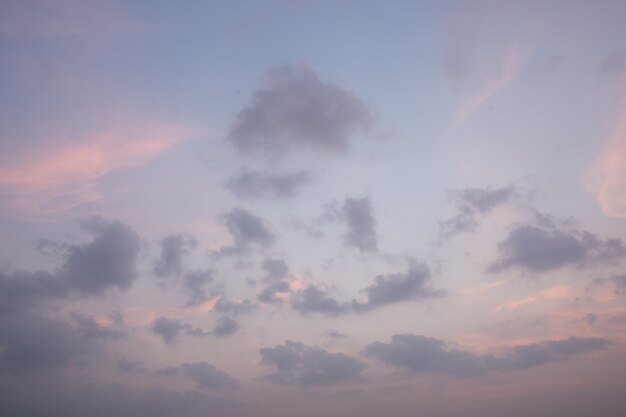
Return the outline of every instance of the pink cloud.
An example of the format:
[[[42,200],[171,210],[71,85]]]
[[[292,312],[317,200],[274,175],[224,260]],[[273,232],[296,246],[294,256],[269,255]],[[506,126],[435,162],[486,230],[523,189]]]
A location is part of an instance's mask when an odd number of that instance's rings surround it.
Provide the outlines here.
[[[514,48],[509,48],[502,57],[494,73],[487,77],[480,85],[476,93],[463,103],[452,129],[456,128],[460,125],[472,114],[478,109],[492,96],[508,85],[515,77],[523,61],[523,56],[521,52]]]
[[[586,173],[583,183],[587,190],[594,194],[596,199],[605,215],[611,217],[626,217],[626,98],[623,98],[612,133]]]
[[[75,138],[68,142],[62,139],[48,141],[48,143],[63,143],[55,146],[50,145],[28,152],[26,156],[0,166],[0,192],[10,197],[13,208],[45,212],[53,212],[60,211],[102,198],[95,188],[96,180],[113,170],[140,166],[148,162],[190,136],[192,132],[187,126],[176,124],[158,123],[121,126]]]
[[[573,292],[568,286],[559,286],[555,287],[549,288],[531,296],[512,300],[506,302],[498,305],[491,310],[492,315],[503,310],[513,310],[525,305],[532,304],[543,301],[557,299],[567,298],[572,296]]]

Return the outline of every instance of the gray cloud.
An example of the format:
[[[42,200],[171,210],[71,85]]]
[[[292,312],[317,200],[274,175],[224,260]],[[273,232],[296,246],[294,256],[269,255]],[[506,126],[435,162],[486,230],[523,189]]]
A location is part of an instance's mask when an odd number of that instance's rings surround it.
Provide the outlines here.
[[[450,196],[454,204],[458,211],[457,215],[445,221],[439,222],[440,236],[443,239],[447,239],[459,234],[471,232],[475,231],[478,225],[478,217],[488,214],[497,207],[509,202],[513,197],[517,195],[517,190],[512,184],[507,187],[498,189],[486,188],[472,188],[450,191]]]
[[[281,384],[297,383],[304,387],[337,383],[350,381],[358,379],[360,375],[367,367],[364,363],[342,353],[331,353],[318,347],[309,347],[297,342],[287,341],[283,345],[260,349],[263,364],[276,367],[276,371],[264,377],[270,381]]]
[[[100,326],[90,318],[76,315],[77,320],[74,325],[64,321],[46,318],[30,313],[13,314],[0,315],[0,369],[0,373],[19,374],[53,368],[63,367],[73,359],[84,358],[101,350],[98,342],[119,339],[122,334]]]
[[[289,283],[287,280],[290,272],[287,263],[282,259],[265,259],[262,265],[265,275],[262,279],[265,284],[261,289],[257,297],[260,302],[267,303],[279,303],[283,301],[278,295],[288,293],[291,291]]]
[[[269,72],[263,85],[253,93],[250,105],[239,112],[227,138],[240,152],[247,154],[259,153],[272,156],[281,156],[292,152],[307,151],[325,154],[339,154],[347,152],[350,147],[350,137],[359,130],[367,131],[373,123],[373,115],[366,105],[352,93],[333,83],[321,81],[313,70],[304,65],[285,65],[274,69]]]
[[[610,345],[609,340],[598,338],[584,338],[572,337],[562,340],[549,340],[526,345],[520,345],[506,350],[501,356],[487,355],[480,355],[469,352],[448,348],[443,341],[419,335],[407,334],[393,335],[390,343],[374,342],[365,347],[366,354],[391,365],[414,373],[427,372],[449,374],[459,376],[472,376],[479,375],[492,371],[508,371],[518,369],[524,369],[566,359],[569,357],[603,349]]]
[[[182,262],[182,258],[191,251],[195,249],[197,244],[196,239],[192,236],[184,234],[177,234],[175,235],[170,235],[163,239],[161,243],[161,253],[159,259],[155,262],[154,269],[155,274],[159,277],[178,276],[182,273],[183,269]]]
[[[194,271],[189,271],[184,274],[184,278],[182,284],[183,289],[186,291],[189,297],[187,304],[192,305],[198,304],[209,299],[208,286],[213,280],[214,270],[196,270]]]
[[[230,178],[226,184],[226,188],[240,198],[254,199],[265,198],[285,199],[293,197],[305,186],[313,180],[313,176],[307,171],[300,171],[288,172],[280,174],[265,174],[257,172],[247,171]]]
[[[239,385],[238,381],[224,372],[205,362],[199,362],[197,363],[188,363],[182,364],[180,368],[183,374],[197,383],[198,387],[208,389],[228,389],[228,390],[237,388]]]
[[[219,253],[223,255],[242,255],[250,251],[251,244],[263,248],[271,246],[277,241],[275,237],[266,227],[261,218],[252,214],[246,210],[241,208],[235,208],[219,217],[219,221],[226,227],[232,236],[233,240],[233,245],[220,248]]]
[[[220,318],[217,325],[213,328],[213,334],[217,336],[226,336],[234,334],[239,328],[239,323],[230,317],[226,316]]]
[[[120,372],[124,373],[141,372],[145,372],[145,367],[143,362],[139,361],[131,361],[122,358],[115,362],[116,367]]]
[[[354,199],[350,198],[345,200],[342,209],[343,215],[348,227],[348,233],[344,236],[346,244],[357,248],[363,253],[372,253],[377,252],[377,234],[375,229],[376,225],[376,221],[373,216],[371,202],[369,196],[364,198]]]
[[[418,299],[438,298],[446,295],[443,290],[430,288],[427,284],[430,277],[430,272],[427,266],[413,261],[409,266],[409,270],[405,273],[397,273],[384,276],[382,275],[377,276],[374,283],[363,290],[367,297],[367,302],[359,302],[353,299],[352,306],[356,311],[367,311],[384,305]]]
[[[615,275],[610,278],[610,281],[615,285],[616,291],[616,292],[620,293],[626,291],[626,275]]]
[[[606,321],[610,324],[613,325],[626,325],[626,314],[619,314],[621,315],[616,315],[608,317]]]
[[[543,227],[527,224],[522,224],[511,230],[508,235],[498,246],[500,258],[488,268],[488,272],[498,272],[514,268],[518,268],[532,272],[542,272],[556,269],[566,266],[573,266],[582,267],[590,264],[614,262],[626,256],[626,249],[622,241],[618,239],[612,239],[602,240],[595,235],[588,232],[565,230],[552,226]]]
[[[345,303],[341,303],[330,297],[324,292],[312,285],[311,285],[297,293],[291,303],[293,309],[305,315],[309,313],[322,313],[335,316],[349,311],[349,304]]]
[[[176,319],[169,319],[165,317],[160,317],[154,321],[151,328],[152,332],[162,337],[164,342],[168,344],[174,343],[182,332],[189,336],[208,336],[210,333],[198,328],[195,328],[189,324],[183,323]]]
[[[82,223],[82,228],[95,236],[90,242],[79,245],[66,243],[60,244],[65,248],[61,255],[61,266],[53,271],[0,271],[0,314],[18,311],[26,311],[39,306],[45,302],[74,295],[102,296],[108,289],[115,288],[121,291],[127,290],[138,276],[136,264],[140,248],[139,237],[134,231],[124,224],[117,221],[109,222],[99,217],[95,217]]]
[[[230,300],[224,297],[220,297],[216,302],[213,309],[216,312],[228,315],[232,315],[234,316],[251,313],[257,306],[247,299],[238,302]]]

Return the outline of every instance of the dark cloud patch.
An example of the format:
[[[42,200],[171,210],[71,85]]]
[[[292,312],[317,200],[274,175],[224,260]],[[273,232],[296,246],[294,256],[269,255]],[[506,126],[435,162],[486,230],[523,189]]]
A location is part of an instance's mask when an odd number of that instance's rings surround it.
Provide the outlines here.
[[[264,223],[261,218],[241,208],[235,208],[219,217],[219,221],[227,228],[233,239],[233,245],[220,248],[219,254],[224,255],[243,255],[249,252],[252,245],[262,248],[270,247],[275,243],[276,238],[269,230]]]
[[[584,319],[587,324],[589,325],[593,325],[598,319],[599,318],[597,314],[593,313],[590,313],[586,314]]]
[[[450,191],[450,196],[458,212],[457,215],[445,221],[439,222],[440,236],[443,239],[447,239],[459,234],[471,232],[475,231],[478,225],[478,218],[488,214],[496,208],[508,202],[519,193],[513,184],[507,187],[498,189],[486,188],[472,188]]]
[[[161,317],[153,322],[153,324],[151,328],[152,332],[162,337],[164,342],[168,344],[171,344],[177,341],[179,335],[184,332],[187,336],[208,336],[210,333],[198,328],[195,328],[189,324],[183,323],[175,319],[169,319],[165,317]]]
[[[199,362],[197,363],[186,363],[181,365],[180,368],[183,374],[196,382],[199,388],[210,389],[224,389],[229,390],[238,388],[239,384],[237,380],[226,373],[205,362]]]
[[[513,268],[517,268],[531,272],[543,272],[569,266],[583,267],[591,264],[604,263],[612,263],[626,256],[626,249],[622,241],[618,239],[611,239],[603,240],[588,232],[572,230],[565,230],[552,226],[545,227],[528,224],[522,224],[512,229],[504,240],[498,244],[500,258],[488,268],[488,272],[500,272]]]
[[[227,135],[227,140],[234,145],[236,149],[245,154],[260,154],[272,156],[280,156],[299,151],[326,154],[344,154],[350,149],[350,137],[359,130],[367,131],[373,123],[373,114],[358,97],[334,83],[321,81],[315,72],[305,65],[286,65],[275,68],[268,73],[264,83],[253,95],[250,104],[239,112],[232,127]]]
[[[76,327],[79,332],[90,339],[117,340],[123,339],[127,336],[123,331],[107,327],[101,326],[91,317],[80,314],[73,314],[72,316]]]
[[[267,380],[281,384],[287,384],[296,383],[304,387],[337,383],[352,381],[358,379],[367,366],[356,359],[342,353],[331,353],[318,347],[309,347],[297,342],[287,341],[283,344],[270,348],[264,348],[260,350],[263,364],[275,367],[277,371],[265,376]]]
[[[101,218],[93,218],[90,222],[84,223],[84,228],[96,236],[91,242],[81,245],[72,245],[65,262],[59,273],[60,278],[73,290],[87,295],[101,295],[110,288],[117,288],[121,290],[127,290],[138,275],[136,267],[136,262],[140,249],[140,238],[129,226],[117,221],[109,222]]]
[[[281,295],[285,295],[290,293],[291,289],[289,283],[285,281],[278,281],[280,282],[270,283],[263,287],[257,296],[258,300],[262,302],[262,303],[271,304],[281,303],[282,301]]]
[[[377,244],[376,221],[373,215],[372,205],[369,197],[362,197],[364,198],[354,199],[350,198],[345,200],[342,209],[343,215],[348,227],[348,232],[344,237],[346,244],[350,246],[355,247],[363,253],[373,253],[377,252]]]
[[[116,367],[120,372],[125,373],[141,372],[145,372],[145,367],[143,362],[139,361],[131,361],[122,358],[115,362]]]
[[[610,278],[610,280],[615,286],[616,292],[620,293],[622,292],[626,292],[626,275],[615,275]]]
[[[323,291],[312,285],[311,285],[297,293],[291,303],[293,309],[304,315],[311,313],[321,313],[333,316],[349,312],[349,304],[345,303],[341,303],[330,297]]]
[[[258,300],[267,304],[278,303],[282,302],[282,296],[291,293],[291,288],[288,279],[290,272],[289,268],[284,259],[265,259],[262,265],[265,275],[262,279],[264,284],[257,296]]]
[[[214,270],[196,270],[194,271],[189,271],[184,274],[184,278],[182,284],[183,288],[189,297],[187,303],[189,305],[195,305],[207,300],[210,297],[209,292],[209,285],[214,279]]]
[[[626,325],[626,314],[618,314],[620,315],[616,315],[608,317],[606,321],[608,323],[612,325]]]
[[[92,241],[81,245],[65,243],[60,266],[53,271],[39,271],[33,272],[0,270],[0,314],[35,309],[46,302],[75,295],[102,296],[108,289],[115,288],[121,291],[127,290],[137,277],[136,263],[140,248],[138,235],[127,226],[117,221],[109,222],[99,217],[95,217],[81,224],[85,230],[95,235]]]
[[[307,185],[313,180],[313,176],[307,171],[297,171],[278,174],[265,174],[257,172],[247,171],[230,178],[226,184],[226,188],[238,197],[246,199],[275,198],[273,199],[286,199],[294,197],[303,187]]]
[[[480,355],[469,352],[448,348],[443,341],[419,335],[407,334],[393,335],[390,343],[375,342],[364,347],[366,354],[391,365],[415,373],[427,372],[448,374],[459,376],[476,376],[492,371],[508,371],[518,369],[524,369],[566,359],[572,356],[579,355],[603,349],[610,345],[609,340],[598,338],[584,338],[572,337],[562,340],[551,340],[525,345],[521,345],[508,349],[499,356],[491,355]]]
[[[434,289],[428,286],[428,282],[430,277],[430,271],[426,265],[412,262],[407,273],[397,273],[384,276],[382,275],[377,276],[374,283],[363,290],[367,297],[367,301],[363,302],[353,300],[352,307],[355,311],[368,311],[384,305],[418,299],[423,299],[436,298],[444,296],[445,292],[439,289]]]
[[[0,315],[0,373],[19,374],[54,368],[61,368],[74,359],[85,358],[100,351],[100,341],[119,339],[120,334],[100,326],[88,317],[77,321],[74,326],[67,322],[59,320],[45,318],[31,313]]]
[[[213,330],[213,334],[217,336],[228,336],[234,334],[240,327],[237,321],[230,317],[224,316],[219,319],[217,324]]]
[[[155,262],[153,270],[158,277],[164,277],[179,276],[183,271],[182,258],[196,248],[197,243],[196,239],[192,236],[184,234],[177,234],[175,235],[170,235],[163,239],[161,243],[161,251],[159,259]]]
[[[230,300],[224,297],[220,297],[216,302],[213,309],[215,312],[224,314],[229,315],[236,316],[250,313],[256,309],[257,305],[253,304],[250,300],[246,299],[241,301],[236,301]]]
[[[177,374],[181,371],[179,367],[167,366],[169,367],[162,368],[155,371],[154,373],[161,376],[172,376]]]

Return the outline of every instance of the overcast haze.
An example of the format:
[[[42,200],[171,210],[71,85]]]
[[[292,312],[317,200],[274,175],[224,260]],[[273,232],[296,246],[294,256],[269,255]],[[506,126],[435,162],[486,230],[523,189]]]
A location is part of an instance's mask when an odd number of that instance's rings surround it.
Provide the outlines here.
[[[1,0],[0,13],[0,414],[9,416],[354,417],[527,417],[626,416],[626,4],[622,1],[181,1]]]

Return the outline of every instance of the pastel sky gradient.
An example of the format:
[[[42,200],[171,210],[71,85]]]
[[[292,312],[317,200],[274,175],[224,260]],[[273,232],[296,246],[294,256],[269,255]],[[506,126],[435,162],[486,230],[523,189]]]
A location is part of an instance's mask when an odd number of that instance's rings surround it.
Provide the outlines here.
[[[0,5],[0,412],[1,416],[370,417],[625,416],[626,405],[626,3],[622,1],[193,1],[1,0]]]

